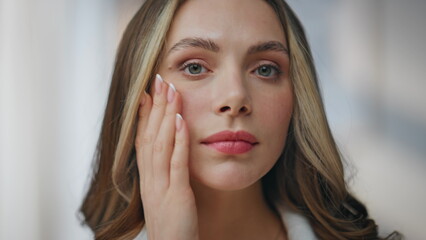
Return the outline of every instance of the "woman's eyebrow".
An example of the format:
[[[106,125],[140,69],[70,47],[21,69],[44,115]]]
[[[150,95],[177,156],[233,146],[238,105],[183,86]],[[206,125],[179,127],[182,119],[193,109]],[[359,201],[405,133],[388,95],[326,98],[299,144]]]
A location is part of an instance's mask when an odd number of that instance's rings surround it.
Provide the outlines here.
[[[209,39],[197,38],[184,38],[172,46],[167,54],[168,56],[171,52],[187,48],[202,48],[214,52],[219,52],[220,50],[219,46],[213,41]],[[288,55],[288,51],[287,47],[282,44],[281,42],[277,41],[269,41],[265,42],[262,42],[258,44],[252,46],[248,49],[247,54],[253,54],[266,51],[276,51],[281,52]]]
[[[288,55],[288,51],[287,47],[282,44],[281,42],[277,41],[270,41],[266,42],[263,42],[250,47],[247,52],[250,56],[250,54],[254,54],[259,52],[270,51],[274,51],[281,52],[287,55]]]
[[[196,38],[185,38],[173,45],[173,47],[168,51],[167,55],[174,51],[182,49],[194,47],[195,48],[202,48],[210,51],[217,52],[220,50],[219,46],[211,40],[210,39]]]

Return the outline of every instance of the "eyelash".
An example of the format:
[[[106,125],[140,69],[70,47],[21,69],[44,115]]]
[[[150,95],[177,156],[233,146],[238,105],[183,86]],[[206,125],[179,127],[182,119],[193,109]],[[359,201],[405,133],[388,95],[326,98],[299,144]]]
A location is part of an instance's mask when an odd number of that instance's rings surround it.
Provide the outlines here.
[[[202,68],[207,72],[209,71],[204,65],[198,62],[193,61],[191,62],[186,62],[180,65],[182,66],[179,67],[179,71],[184,71],[184,74],[189,77],[192,78],[196,79],[197,78],[204,73],[196,74],[192,74],[188,73],[184,70],[193,65],[198,65]]]
[[[262,67],[268,67],[272,68],[272,70],[276,72],[275,76],[269,78],[272,79],[273,81],[277,81],[283,72],[280,69],[277,65],[271,64],[258,64],[254,71],[252,72],[255,72],[261,68]],[[263,77],[258,75],[259,77],[263,78],[267,78],[269,77]]]
[[[268,67],[272,68],[272,70],[276,72],[275,77],[263,77],[259,75],[257,75],[261,78],[268,78],[274,81],[277,81],[282,73],[283,73],[279,68],[279,67],[273,64],[258,64],[256,68],[251,72],[255,72],[258,70],[262,67]],[[187,73],[186,74],[185,69],[193,65],[198,65],[207,72],[209,71],[204,65],[198,62],[192,61],[194,62],[186,62],[182,64],[181,65],[179,68],[180,71],[184,71],[184,74],[188,76],[188,77],[195,78],[199,77],[199,76],[204,73],[197,74],[193,74]]]
[[[202,66],[204,65],[198,62],[185,62],[185,64],[184,62],[180,68],[180,70],[184,70],[188,67],[194,65],[198,65],[207,70],[206,67]]]

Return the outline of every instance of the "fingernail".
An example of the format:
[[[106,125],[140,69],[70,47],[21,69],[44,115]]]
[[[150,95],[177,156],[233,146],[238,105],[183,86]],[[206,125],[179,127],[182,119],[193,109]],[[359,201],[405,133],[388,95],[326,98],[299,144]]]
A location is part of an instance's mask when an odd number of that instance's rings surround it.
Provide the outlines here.
[[[178,132],[182,127],[182,123],[183,119],[181,115],[178,113],[176,115],[176,128]]]
[[[156,80],[155,85],[156,93],[159,94],[161,93],[162,87],[162,83],[164,82],[162,78],[159,74],[156,74]]]
[[[171,103],[173,101],[176,90],[176,89],[172,83],[169,84],[168,94],[167,98],[169,103]]]

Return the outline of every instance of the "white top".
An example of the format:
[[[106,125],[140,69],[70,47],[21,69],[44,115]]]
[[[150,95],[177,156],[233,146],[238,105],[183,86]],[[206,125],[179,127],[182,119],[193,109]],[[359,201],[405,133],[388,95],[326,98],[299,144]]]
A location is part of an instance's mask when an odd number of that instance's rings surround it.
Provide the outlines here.
[[[281,216],[282,221],[286,228],[288,236],[288,240],[317,240],[312,228],[309,223],[309,222],[304,216],[289,209],[285,208],[279,208],[279,212]],[[143,228],[136,238],[133,240],[148,240],[146,228],[144,226]]]

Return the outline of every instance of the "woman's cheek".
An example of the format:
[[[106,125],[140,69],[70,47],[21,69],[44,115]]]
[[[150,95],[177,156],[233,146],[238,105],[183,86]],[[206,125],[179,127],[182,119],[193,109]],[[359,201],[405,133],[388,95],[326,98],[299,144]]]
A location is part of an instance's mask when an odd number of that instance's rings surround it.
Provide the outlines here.
[[[285,94],[282,92],[274,94],[269,91],[269,94],[256,99],[258,101],[255,103],[260,114],[260,115],[264,117],[259,118],[262,123],[261,125],[266,126],[272,126],[271,130],[275,129],[286,130],[281,128],[286,128],[286,127],[290,121],[293,109],[293,101],[291,93],[289,92]]]
[[[180,91],[182,98],[182,115],[188,125],[190,131],[194,128],[196,123],[200,121],[201,116],[204,115],[209,108],[207,95],[200,91],[196,91],[190,89],[186,90],[182,90]]]

